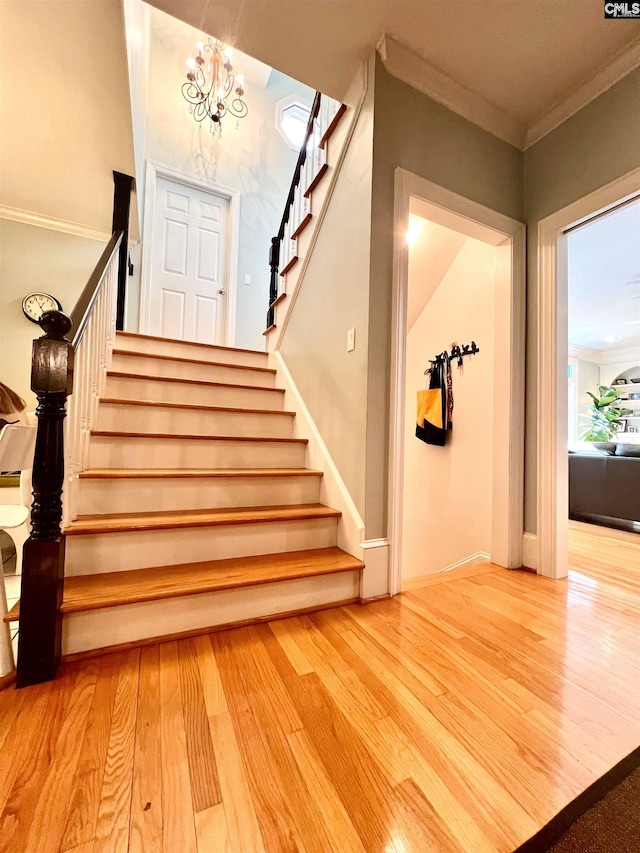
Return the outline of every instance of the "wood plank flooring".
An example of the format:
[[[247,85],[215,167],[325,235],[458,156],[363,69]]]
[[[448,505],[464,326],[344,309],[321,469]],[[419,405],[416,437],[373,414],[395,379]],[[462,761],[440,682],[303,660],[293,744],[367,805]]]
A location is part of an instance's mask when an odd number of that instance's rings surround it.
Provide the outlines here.
[[[353,853],[508,853],[530,836],[570,800],[640,743],[640,542],[601,535],[574,525],[571,532],[572,568],[568,580],[558,582],[486,565],[447,574],[441,581],[365,607],[356,605],[65,664],[55,682],[18,691],[10,688],[0,692],[0,850],[9,853]]]

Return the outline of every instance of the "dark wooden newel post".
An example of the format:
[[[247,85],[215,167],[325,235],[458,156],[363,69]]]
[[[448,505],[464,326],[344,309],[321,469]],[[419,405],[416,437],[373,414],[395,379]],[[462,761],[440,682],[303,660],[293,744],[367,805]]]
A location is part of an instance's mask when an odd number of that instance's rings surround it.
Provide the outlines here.
[[[269,302],[269,309],[267,315],[267,329],[274,325],[275,319],[275,311],[273,304],[277,298],[278,294],[279,255],[280,247],[280,236],[272,237],[269,255],[270,277]]]
[[[40,324],[45,334],[33,342],[31,387],[38,399],[36,413],[38,421],[32,481],[34,498],[31,516],[32,533],[24,546],[20,607],[17,676],[17,686],[22,687],[53,679],[60,660],[61,648],[61,609],[64,569],[64,538],[61,533],[62,507],[61,497],[64,478],[64,449],[63,422],[66,415],[66,400],[72,389],[73,346],[65,337],[72,325],[70,318],[58,310],[42,314]]]
[[[114,170],[114,200],[112,222],[112,232],[123,231],[123,236],[119,252],[119,260],[116,313],[116,330],[124,330],[124,324],[127,276],[128,272],[128,244],[131,194],[135,186],[135,179],[131,176]]]

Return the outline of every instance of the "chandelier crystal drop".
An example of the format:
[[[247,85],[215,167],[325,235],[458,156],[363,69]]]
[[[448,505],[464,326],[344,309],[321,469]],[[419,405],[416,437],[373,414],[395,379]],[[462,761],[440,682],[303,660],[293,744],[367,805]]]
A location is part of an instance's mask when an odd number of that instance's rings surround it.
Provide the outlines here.
[[[232,50],[216,39],[208,38],[207,43],[197,43],[198,54],[186,63],[188,67],[187,80],[182,86],[183,97],[190,105],[190,111],[198,123],[207,118],[211,119],[211,132],[221,137],[222,118],[228,113],[238,120],[248,115],[248,108],[244,100],[244,78],[240,75],[234,75],[231,61]]]

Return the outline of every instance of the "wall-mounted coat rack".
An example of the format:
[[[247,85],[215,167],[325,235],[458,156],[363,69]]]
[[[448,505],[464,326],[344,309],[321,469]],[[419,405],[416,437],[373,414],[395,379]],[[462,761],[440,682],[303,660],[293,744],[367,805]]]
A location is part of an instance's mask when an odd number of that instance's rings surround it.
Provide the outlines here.
[[[452,361],[457,360],[458,367],[462,366],[464,357],[474,355],[480,352],[480,348],[477,346],[475,341],[471,341],[471,343],[460,346],[455,344],[452,345],[450,353],[446,350],[436,355],[434,359],[430,359],[430,365],[436,366],[448,360]],[[432,368],[428,368],[425,373],[429,372]]]

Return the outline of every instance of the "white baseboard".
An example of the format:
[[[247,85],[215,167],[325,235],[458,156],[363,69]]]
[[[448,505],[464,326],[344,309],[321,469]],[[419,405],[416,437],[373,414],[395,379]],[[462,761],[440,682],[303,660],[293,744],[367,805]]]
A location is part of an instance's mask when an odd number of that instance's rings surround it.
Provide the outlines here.
[[[364,537],[364,523],[329,451],[280,352],[270,353],[270,364],[277,369],[277,385],[285,388],[285,408],[297,412],[294,421],[294,437],[302,437],[308,440],[306,459],[307,467],[323,471],[320,487],[320,502],[340,511],[342,515],[338,524],[338,547],[364,561],[363,541]]]
[[[537,548],[538,550],[537,535],[525,532],[523,535],[523,566],[537,570]]]
[[[361,543],[365,568],[362,574],[361,582],[360,597],[364,600],[376,598],[389,594],[389,540],[385,538],[368,540]]]
[[[479,551],[450,565],[439,571],[445,572],[479,560],[491,561],[491,556],[488,552]]]
[[[481,560],[486,561],[491,561],[491,555],[486,552],[479,551],[462,559],[431,574],[407,578],[402,581],[401,587],[401,591],[409,591],[413,589],[422,587],[426,578],[432,578],[463,566],[474,563]]]

